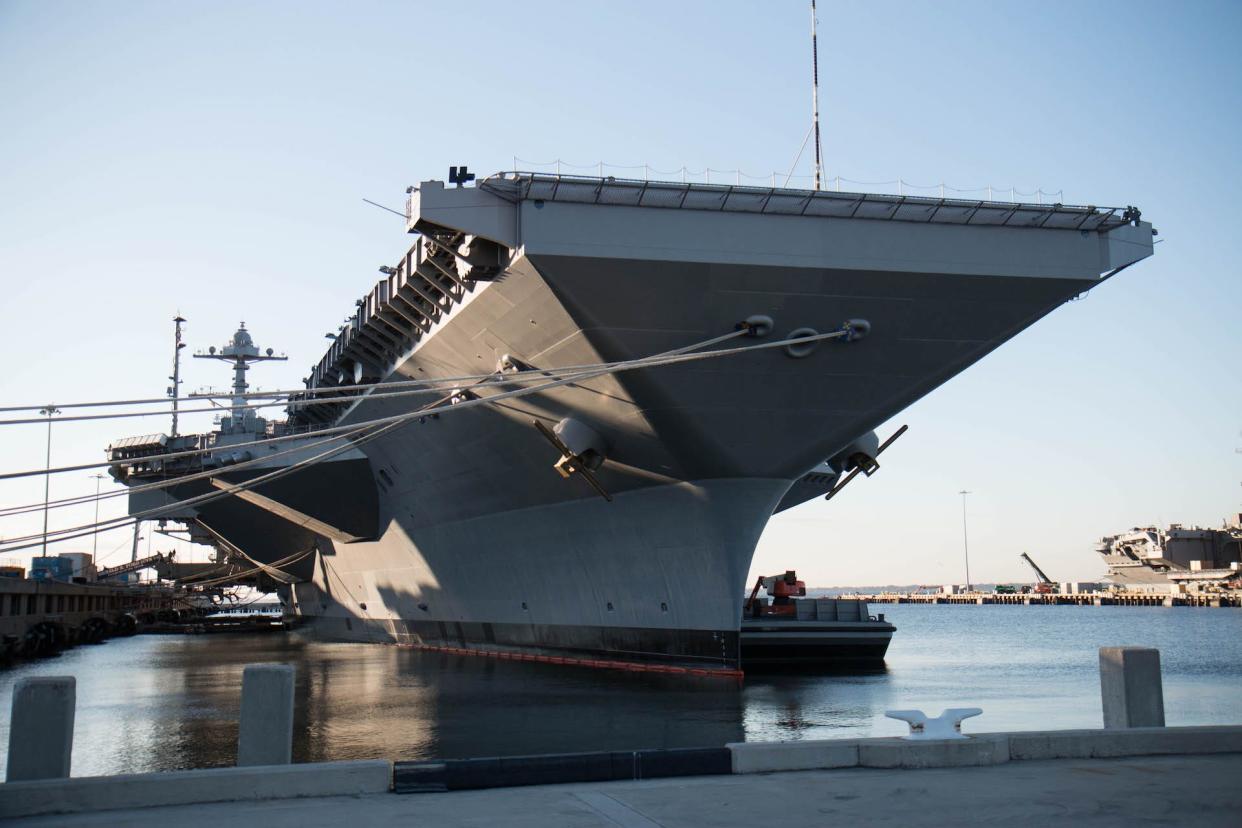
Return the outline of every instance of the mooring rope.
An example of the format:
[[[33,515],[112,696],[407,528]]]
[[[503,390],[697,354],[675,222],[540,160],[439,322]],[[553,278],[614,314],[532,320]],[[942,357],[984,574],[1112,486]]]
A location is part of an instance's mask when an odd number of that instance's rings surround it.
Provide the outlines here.
[[[542,369],[532,369],[504,374],[495,372],[453,377],[401,380],[391,382],[247,392],[239,394],[210,392],[175,398],[177,402],[205,399],[231,400],[236,399],[272,399],[267,403],[179,410],[179,414],[200,413],[218,413],[232,409],[245,410],[284,406],[297,408],[320,404],[333,404],[372,397],[389,396],[380,389],[425,389],[425,393],[448,391],[463,383],[485,381],[498,385],[513,385],[545,378],[549,375],[597,369],[610,363],[593,363]],[[145,405],[170,404],[175,400],[170,397],[66,403],[55,403],[58,409],[114,407],[125,405]],[[55,422],[152,416],[169,416],[169,410],[154,410],[92,415],[77,415],[56,418]],[[750,333],[748,328],[742,328],[734,332],[665,353],[674,354],[705,347]],[[338,394],[345,391],[363,391],[358,395],[342,395],[320,400],[289,400],[289,396]],[[47,417],[0,420],[0,425],[46,424]],[[50,407],[46,404],[0,407],[0,412],[39,411]]]
[[[517,389],[486,397],[482,396],[353,424],[345,428],[355,431],[374,427],[370,433],[356,437],[352,442],[319,453],[290,465],[237,484],[229,484],[219,490],[126,516],[46,533],[12,538],[0,545],[0,554],[71,539],[153,518],[251,489],[263,483],[283,477],[371,441],[407,422],[434,414],[446,413],[531,395],[596,377],[642,368],[668,365],[840,338],[850,338],[855,332],[848,323],[840,329],[823,334],[816,334],[738,347],[695,353],[690,352],[697,348],[747,334],[745,329],[651,357],[602,364],[598,369],[564,377],[535,386]],[[166,485],[177,485],[180,480],[171,480]],[[255,441],[244,446],[270,441]]]
[[[476,384],[487,383],[494,386],[517,384],[516,378],[520,373],[522,382],[544,380],[569,374],[580,375],[617,366],[645,367],[642,363],[684,353],[748,334],[750,329],[741,330],[649,357],[633,360],[543,369],[529,369],[509,375],[511,381],[497,381],[498,373],[475,375]],[[64,473],[111,467],[125,461],[108,461],[99,463],[83,464],[0,474],[0,480]],[[310,433],[321,435],[337,434],[348,431],[364,422],[346,426],[334,426],[251,441],[244,444],[246,448],[303,438]],[[145,462],[164,461],[212,453],[226,449],[219,445],[133,458]],[[353,400],[379,401],[388,398],[409,396],[415,392],[404,391],[400,392],[363,394]],[[356,386],[372,389],[402,385],[406,383],[385,383],[384,386]],[[456,390],[460,384],[452,386],[438,387],[439,391]],[[45,423],[46,419],[23,421]],[[383,422],[382,419],[367,422]],[[432,380],[439,383],[447,380]],[[421,384],[428,381],[414,381]]]

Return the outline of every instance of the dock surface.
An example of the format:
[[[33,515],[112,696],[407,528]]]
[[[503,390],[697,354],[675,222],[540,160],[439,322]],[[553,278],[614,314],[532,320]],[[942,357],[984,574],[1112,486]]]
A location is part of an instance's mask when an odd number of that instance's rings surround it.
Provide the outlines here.
[[[527,826],[534,828],[662,828],[709,826],[748,828],[778,820],[788,825],[854,825],[1047,824],[1055,820],[1077,825],[1192,824],[1198,826],[1235,825],[1242,810],[1242,753],[1110,759],[1030,761],[982,767],[913,770],[849,769],[512,788],[446,793],[313,798],[258,802],[236,802],[54,815],[12,821],[8,824],[27,826],[166,826],[216,828],[225,824],[261,825],[265,828],[354,825]]]

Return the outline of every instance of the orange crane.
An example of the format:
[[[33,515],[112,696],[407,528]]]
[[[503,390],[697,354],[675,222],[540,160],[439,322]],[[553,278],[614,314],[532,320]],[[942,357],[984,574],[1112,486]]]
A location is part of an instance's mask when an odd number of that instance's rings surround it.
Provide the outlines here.
[[[1034,592],[1041,594],[1053,594],[1058,592],[1057,584],[1050,579],[1025,551],[1019,555],[1034,571],[1037,577],[1037,582],[1034,587]]]
[[[797,579],[796,572],[791,570],[776,576],[759,576],[745,605],[745,615],[749,617],[772,616],[791,616],[796,614],[796,604],[790,599],[806,595],[805,583]],[[758,599],[758,593],[761,588],[765,589],[773,601],[770,606]]]

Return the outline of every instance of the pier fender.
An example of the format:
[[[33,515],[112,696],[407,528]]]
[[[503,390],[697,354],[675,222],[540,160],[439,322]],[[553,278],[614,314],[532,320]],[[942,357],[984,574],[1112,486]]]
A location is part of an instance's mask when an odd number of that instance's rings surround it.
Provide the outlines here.
[[[35,625],[27,631],[24,637],[22,649],[23,654],[30,656],[42,656],[49,655],[63,648],[67,643],[67,637],[64,630],[57,623],[44,621]]]
[[[114,628],[115,634],[123,636],[129,636],[135,634],[138,628],[138,619],[133,613],[124,613],[116,618],[114,622]]]
[[[109,631],[109,626],[106,620],[98,617],[91,617],[84,622],[80,627],[78,632],[79,640],[84,643],[93,644],[101,643],[107,636]]]
[[[602,435],[591,426],[576,418],[567,417],[560,420],[553,428],[554,433],[578,461],[591,470],[597,470],[602,464],[607,455],[608,445]]]

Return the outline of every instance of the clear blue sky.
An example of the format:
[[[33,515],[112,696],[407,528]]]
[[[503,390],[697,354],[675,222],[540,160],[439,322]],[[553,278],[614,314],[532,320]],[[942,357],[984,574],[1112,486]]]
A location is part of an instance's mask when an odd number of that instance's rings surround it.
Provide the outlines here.
[[[255,369],[252,379],[268,387],[295,385],[325,348],[324,338],[407,242],[400,219],[361,203],[364,197],[399,207],[405,186],[464,162],[483,173],[508,168],[514,158],[769,172],[788,169],[809,123],[809,14],[804,2],[68,3],[0,1],[0,266],[8,357],[0,382],[4,404],[159,395],[170,369],[171,316],[185,314],[190,350],[224,341],[243,317],[260,344],[289,352],[291,362]],[[1016,555],[1027,549],[1055,579],[1100,575],[1090,547],[1103,534],[1154,521],[1216,524],[1242,501],[1241,282],[1239,278],[1242,105],[1242,5],[1235,3],[1062,2],[824,3],[820,6],[821,102],[828,173],[852,179],[1063,190],[1066,203],[1138,204],[1161,231],[1157,255],[1031,329],[897,418],[911,426],[874,478],[857,482],[832,503],[809,503],[774,520],[760,545],[756,570],[796,568],[814,585],[962,580],[960,489],[969,488],[972,573],[976,581],[1030,579]],[[62,425],[54,431],[53,464],[94,460],[113,437],[166,429],[163,419]],[[35,427],[0,427],[4,469],[41,467],[45,432]],[[189,361],[186,388],[228,383],[222,365]],[[39,480],[0,485],[0,503],[40,501]],[[94,481],[82,474],[53,478],[52,497],[92,492]],[[41,518],[0,522],[5,537],[39,530]],[[91,519],[86,508],[53,513],[53,527]],[[101,554],[126,541],[121,532],[101,539]]]

